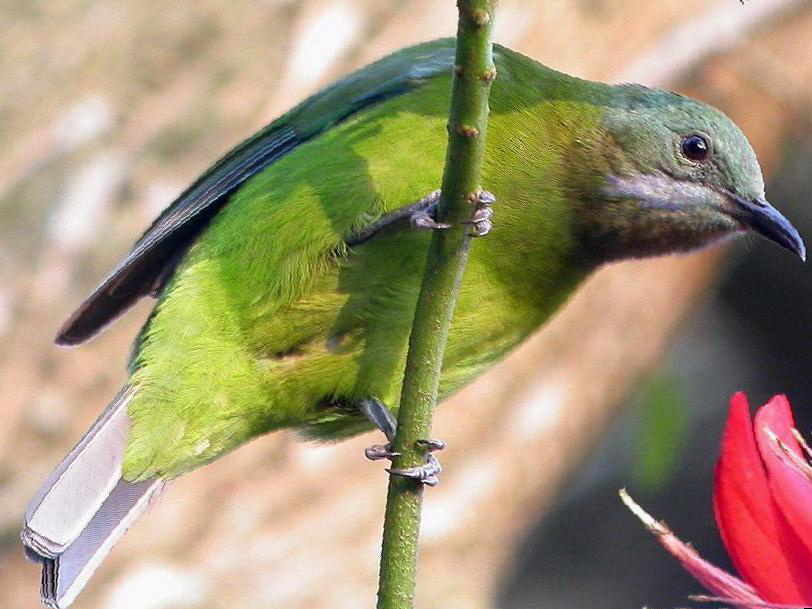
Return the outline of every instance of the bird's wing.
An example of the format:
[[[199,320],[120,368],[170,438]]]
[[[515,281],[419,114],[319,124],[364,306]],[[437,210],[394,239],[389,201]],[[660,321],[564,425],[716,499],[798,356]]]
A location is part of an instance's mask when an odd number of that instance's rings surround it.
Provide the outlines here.
[[[231,195],[247,180],[303,143],[368,107],[418,88],[428,79],[450,69],[453,62],[454,40],[439,40],[402,50],[364,68],[314,95],[229,152],[181,194],[156,220],[101,284],[74,312],[58,332],[56,343],[72,345],[88,340],[144,296],[158,294],[190,245],[213,217],[228,202]]]

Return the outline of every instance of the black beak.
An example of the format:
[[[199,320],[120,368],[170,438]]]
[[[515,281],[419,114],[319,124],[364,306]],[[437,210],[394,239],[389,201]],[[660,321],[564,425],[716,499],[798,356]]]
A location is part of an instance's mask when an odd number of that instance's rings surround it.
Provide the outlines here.
[[[734,202],[736,209],[733,215],[746,227],[795,254],[805,261],[806,257],[806,252],[804,243],[795,227],[779,212],[764,199],[757,199],[754,203],[734,196]]]

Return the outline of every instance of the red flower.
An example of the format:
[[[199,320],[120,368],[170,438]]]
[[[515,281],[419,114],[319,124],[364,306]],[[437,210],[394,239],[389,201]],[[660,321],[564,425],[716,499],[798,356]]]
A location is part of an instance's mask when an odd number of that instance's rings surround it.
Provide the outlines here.
[[[707,563],[689,546],[680,541],[665,525],[654,520],[622,491],[622,498],[664,545],[712,594],[739,607],[812,607],[812,468],[805,457],[812,457],[810,450],[795,430],[790,405],[785,396],[776,396],[758,410],[753,424],[745,394],[739,392],[733,396],[723,439],[721,455],[717,463],[713,501],[717,525],[729,555],[743,581]]]

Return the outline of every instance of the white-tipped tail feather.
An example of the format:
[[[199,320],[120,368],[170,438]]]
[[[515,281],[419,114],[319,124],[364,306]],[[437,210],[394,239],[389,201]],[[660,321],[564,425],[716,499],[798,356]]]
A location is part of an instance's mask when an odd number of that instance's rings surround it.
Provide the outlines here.
[[[124,481],[121,476],[129,418],[126,409],[133,392],[125,388],[114,399],[84,437],[54,471],[29,504],[21,537],[28,558],[43,565],[42,597],[44,604],[61,609],[70,605],[114,544],[145,510],[151,500],[162,488],[163,482],[157,479],[134,483]]]

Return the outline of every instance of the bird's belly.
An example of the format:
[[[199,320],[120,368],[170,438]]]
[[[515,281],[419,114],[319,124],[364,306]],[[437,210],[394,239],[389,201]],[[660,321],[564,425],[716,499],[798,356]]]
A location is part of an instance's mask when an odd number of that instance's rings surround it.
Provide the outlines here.
[[[129,407],[131,424],[124,470],[128,480],[155,475],[173,476],[208,462],[256,436],[279,428],[295,428],[322,439],[351,435],[371,428],[355,408],[360,397],[375,396],[397,410],[410,330],[423,273],[430,233],[408,229],[377,236],[343,255],[322,246],[311,251],[297,239],[295,248],[279,249],[280,224],[257,214],[251,222],[239,213],[230,227],[231,215],[213,225],[184,261],[164,294],[139,346],[131,381],[138,390]],[[444,397],[474,379],[540,325],[583,275],[562,263],[538,275],[520,258],[508,256],[519,248],[514,233],[497,226],[493,234],[474,243],[462,285],[446,348],[440,391]],[[515,273],[509,264],[522,265],[522,273]]]
[[[372,428],[355,407],[359,399],[370,396],[379,398],[395,411],[398,407],[409,338],[425,261],[424,243],[428,235],[404,236],[413,246],[383,244],[376,252],[359,252],[321,277],[307,296],[259,322],[255,336],[264,336],[258,355],[269,397],[268,421],[278,421],[279,414],[295,404],[296,415],[283,423],[300,429],[310,436],[331,438],[350,435]],[[536,328],[542,321],[544,311],[533,303],[516,301],[499,282],[489,280],[488,256],[473,253],[463,282],[446,349],[441,379],[441,397],[449,395],[481,374]],[[284,330],[297,332],[296,343],[276,341]],[[392,252],[380,251],[391,247],[400,253],[393,259]],[[267,350],[270,344],[277,345],[276,350]]]

